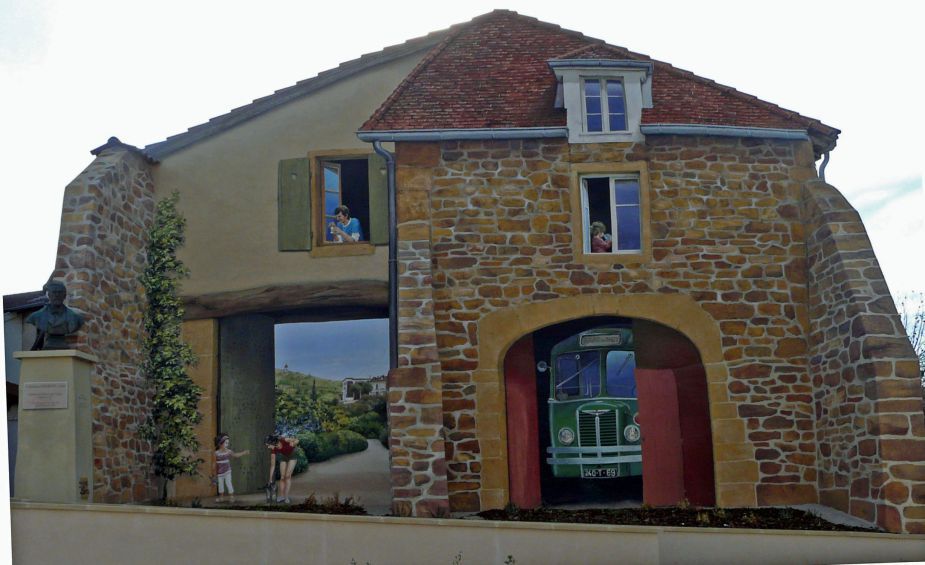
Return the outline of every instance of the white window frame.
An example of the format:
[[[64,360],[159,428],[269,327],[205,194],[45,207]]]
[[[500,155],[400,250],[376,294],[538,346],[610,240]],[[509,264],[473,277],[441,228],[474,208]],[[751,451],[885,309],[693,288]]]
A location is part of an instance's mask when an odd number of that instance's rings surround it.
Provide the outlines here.
[[[639,174],[618,173],[620,174],[587,174],[580,177],[580,192],[582,216],[582,245],[584,254],[597,256],[620,255],[635,255],[641,253],[644,247],[642,187]],[[592,253],[590,227],[591,221],[587,179],[608,178],[609,211],[611,219],[610,226],[612,241],[612,247],[610,252],[598,252]],[[638,208],[639,225],[637,227],[640,248],[618,250],[617,207],[632,207]],[[622,205],[616,204],[616,188],[615,181],[628,180],[637,182],[638,204]]]
[[[596,76],[594,77],[582,77],[580,82],[581,88],[582,121],[584,131],[589,135],[627,132],[629,129],[629,118],[627,110],[627,98],[626,85],[622,77],[604,77]],[[607,94],[607,81],[616,81],[621,83],[623,94],[623,112],[625,129],[619,130],[611,130],[609,117],[611,113],[609,106],[609,97]],[[602,132],[589,132],[588,125],[587,98],[585,91],[585,85],[590,82],[596,82],[600,88]]]
[[[640,128],[643,108],[652,108],[652,97],[651,64],[647,65],[632,61],[587,60],[581,61],[572,61],[562,60],[549,62],[557,78],[561,82],[562,94],[561,101],[566,110],[569,143],[639,142],[645,140]],[[626,126],[626,131],[609,131],[609,123],[603,123],[604,131],[598,132],[587,131],[584,85],[587,80],[619,80],[623,83]],[[606,103],[606,94],[602,98],[602,110]]]

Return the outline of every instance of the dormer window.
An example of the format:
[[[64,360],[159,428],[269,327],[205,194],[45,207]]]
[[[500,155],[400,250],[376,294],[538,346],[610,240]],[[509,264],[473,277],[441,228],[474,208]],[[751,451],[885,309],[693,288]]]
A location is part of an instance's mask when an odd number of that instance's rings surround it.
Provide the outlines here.
[[[561,96],[557,95],[557,101],[566,108],[569,143],[589,143],[639,141],[644,138],[640,130],[642,108],[652,108],[651,85],[652,63],[643,61],[597,59],[559,59],[548,62],[561,83]]]
[[[590,133],[599,132],[622,132],[627,130],[626,107],[623,83],[622,79],[612,79],[594,78],[583,80],[585,123],[586,130]]]

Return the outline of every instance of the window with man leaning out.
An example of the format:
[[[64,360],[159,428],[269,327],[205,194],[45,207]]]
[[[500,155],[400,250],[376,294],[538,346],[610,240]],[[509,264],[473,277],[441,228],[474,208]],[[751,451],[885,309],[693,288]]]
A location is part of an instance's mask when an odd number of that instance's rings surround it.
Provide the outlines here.
[[[384,159],[374,154],[355,156],[340,150],[338,154],[315,155],[303,158],[286,159],[279,162],[278,175],[279,251],[311,251],[313,246],[326,248],[330,251],[366,248],[371,249],[370,245],[385,245],[388,241],[388,216],[386,170]]]
[[[369,226],[368,171],[366,158],[321,161],[322,172],[323,204],[324,243],[353,243],[366,241],[364,226]]]
[[[584,235],[583,239],[584,253],[601,254],[640,253],[642,246],[640,189],[639,176],[631,175],[605,175],[603,176],[586,176],[581,178],[581,192]]]

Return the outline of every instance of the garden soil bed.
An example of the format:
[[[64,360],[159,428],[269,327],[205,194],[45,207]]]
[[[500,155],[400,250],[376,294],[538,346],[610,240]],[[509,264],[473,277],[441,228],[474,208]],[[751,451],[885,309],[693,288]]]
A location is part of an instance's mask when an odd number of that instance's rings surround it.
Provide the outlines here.
[[[832,531],[879,531],[875,529],[868,529],[832,523],[805,511],[789,508],[738,508],[650,507],[644,506],[639,508],[570,510],[545,507],[534,509],[513,509],[487,510],[476,515],[487,520],[529,522],[540,522],[678,527],[733,528]]]
[[[474,516],[487,520],[523,522],[631,525],[671,527],[732,528],[788,530],[877,532],[877,528],[867,528],[851,526],[830,522],[810,512],[793,508],[723,508],[686,506],[660,507],[641,506],[633,508],[603,508],[569,509],[542,507],[535,509],[506,508],[479,512]],[[266,504],[230,507],[235,510],[305,513],[340,515],[367,515],[367,511],[350,498],[331,497],[318,501],[313,494],[299,503],[287,504]]]

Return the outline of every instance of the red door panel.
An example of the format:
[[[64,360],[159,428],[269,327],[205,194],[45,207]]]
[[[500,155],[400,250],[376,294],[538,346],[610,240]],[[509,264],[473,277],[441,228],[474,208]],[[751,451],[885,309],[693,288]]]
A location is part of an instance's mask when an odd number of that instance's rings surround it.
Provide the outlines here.
[[[643,502],[654,506],[678,504],[684,497],[684,477],[678,397],[674,372],[669,369],[645,369],[637,368],[635,373],[638,393],[639,419],[642,436]]]
[[[711,506],[715,504],[715,488],[713,464],[712,439],[710,424],[709,405],[705,371],[700,364],[674,370],[677,386],[679,403],[681,408],[679,412],[682,442],[684,484],[686,497],[692,504],[700,506]]]
[[[520,508],[533,508],[541,505],[540,463],[536,382],[533,341],[532,334],[522,338],[512,346],[505,358],[504,365],[507,424],[509,479],[511,502]]]

